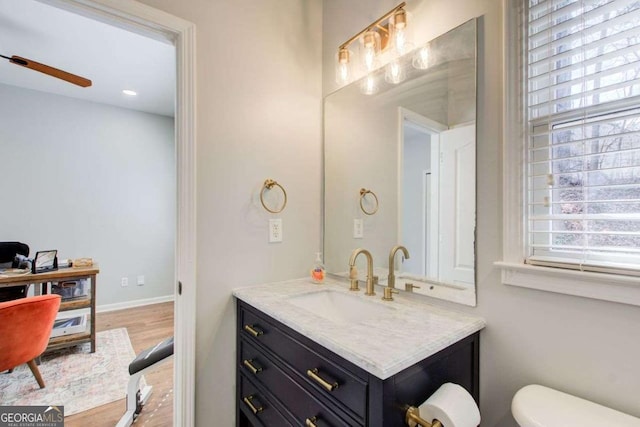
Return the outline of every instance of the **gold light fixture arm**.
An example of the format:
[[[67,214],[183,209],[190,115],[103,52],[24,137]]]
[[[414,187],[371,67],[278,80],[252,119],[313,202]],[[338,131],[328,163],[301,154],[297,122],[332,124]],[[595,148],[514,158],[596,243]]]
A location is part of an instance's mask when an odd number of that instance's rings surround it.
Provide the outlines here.
[[[366,32],[376,27],[383,29],[385,31],[389,31],[379,24],[390,17],[397,11],[405,7],[407,2],[402,2],[391,10],[382,16],[377,20],[353,36],[341,45],[340,45],[339,49],[343,49],[347,47],[360,36]]]
[[[360,207],[363,212],[367,215],[372,215],[376,213],[377,212],[379,207],[379,203],[378,199],[376,195],[373,191],[363,188],[361,188],[360,193]],[[364,208],[363,204],[363,200],[367,194],[371,194],[375,200],[375,206],[372,211],[368,211]]]
[[[287,195],[286,191],[281,184],[271,179],[267,179],[264,183],[263,187],[260,193],[260,200],[262,205],[268,212],[273,213],[279,213],[283,211],[286,206],[287,202]],[[282,192],[284,196],[284,201],[280,209],[270,209],[266,204],[264,200],[264,194],[266,190],[271,190],[275,186],[279,187]]]

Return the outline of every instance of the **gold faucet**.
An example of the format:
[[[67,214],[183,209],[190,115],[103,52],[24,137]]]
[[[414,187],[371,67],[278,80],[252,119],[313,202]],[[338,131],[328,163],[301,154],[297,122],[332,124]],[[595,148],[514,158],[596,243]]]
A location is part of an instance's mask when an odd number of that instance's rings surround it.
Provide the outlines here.
[[[408,250],[404,246],[396,245],[391,250],[389,256],[389,271],[387,283],[387,287],[391,288],[395,288],[395,275],[394,270],[395,272],[394,262],[395,256],[398,250],[402,250],[405,260],[410,258]]]
[[[373,262],[372,256],[370,252],[362,248],[359,248],[354,250],[350,258],[349,265],[351,271],[355,265],[356,258],[360,253],[364,254],[367,259],[367,273],[366,290],[365,295],[370,296],[375,295],[374,288]],[[353,287],[353,277],[352,280],[352,289]],[[355,280],[357,281],[357,277]],[[357,284],[356,287],[357,290]]]

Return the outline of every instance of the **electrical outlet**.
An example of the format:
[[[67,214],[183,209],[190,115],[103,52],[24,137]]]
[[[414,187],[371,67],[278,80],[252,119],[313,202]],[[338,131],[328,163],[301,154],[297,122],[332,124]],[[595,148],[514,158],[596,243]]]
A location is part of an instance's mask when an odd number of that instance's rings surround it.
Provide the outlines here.
[[[123,287],[127,287],[129,285],[128,281],[128,277],[123,277],[121,280],[121,286]]]
[[[354,219],[353,228],[353,238],[363,238],[363,219]]]
[[[282,227],[282,219],[269,219],[269,243],[282,242],[283,238]]]
[[[137,285],[139,286],[143,286],[145,283],[145,279],[144,275],[141,275],[137,276]]]

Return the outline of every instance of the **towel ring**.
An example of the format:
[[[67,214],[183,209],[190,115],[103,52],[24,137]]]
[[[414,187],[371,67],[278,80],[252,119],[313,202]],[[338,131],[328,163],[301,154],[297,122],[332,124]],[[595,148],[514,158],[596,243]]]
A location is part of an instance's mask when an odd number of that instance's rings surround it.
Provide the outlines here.
[[[274,180],[270,179],[266,179],[264,183],[260,195],[260,200],[262,205],[268,212],[275,213],[279,213],[283,211],[287,203],[287,194],[283,186]],[[271,190],[275,186],[279,187],[282,191],[284,196],[284,201],[281,208],[273,210],[266,206],[264,199],[265,190]]]
[[[372,215],[376,213],[377,212],[379,207],[379,203],[378,199],[376,195],[373,191],[365,189],[366,188],[361,188],[360,191],[360,207],[363,212],[367,215]],[[368,211],[364,208],[363,203],[364,198],[367,194],[371,194],[375,200],[375,207],[372,211]]]

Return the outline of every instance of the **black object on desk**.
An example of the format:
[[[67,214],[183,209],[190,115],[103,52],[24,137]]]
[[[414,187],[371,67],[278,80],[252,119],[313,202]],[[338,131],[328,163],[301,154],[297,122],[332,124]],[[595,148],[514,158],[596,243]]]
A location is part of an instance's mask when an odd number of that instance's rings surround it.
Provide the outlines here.
[[[36,254],[32,263],[32,273],[34,274],[53,271],[58,270],[57,250],[48,250],[46,251],[38,251]]]
[[[0,264],[5,264],[12,263],[11,268],[19,268],[15,260],[18,254],[26,257],[29,255],[29,246],[24,243],[12,241],[13,242],[0,242]],[[20,298],[26,297],[28,286],[22,285],[21,286],[5,287],[0,287],[0,302],[8,301]]]

